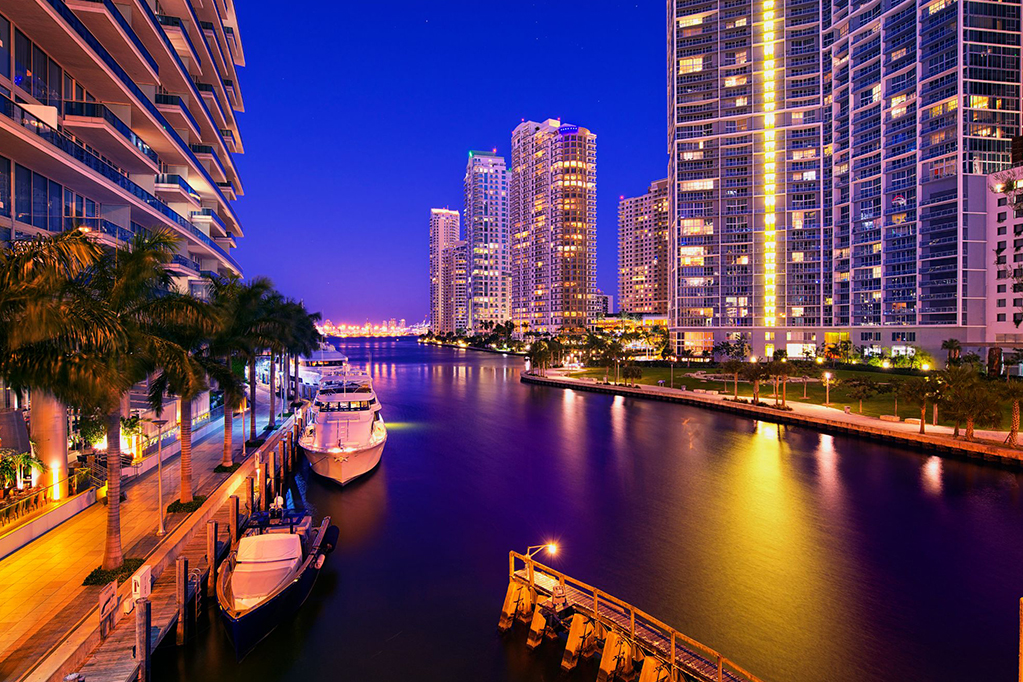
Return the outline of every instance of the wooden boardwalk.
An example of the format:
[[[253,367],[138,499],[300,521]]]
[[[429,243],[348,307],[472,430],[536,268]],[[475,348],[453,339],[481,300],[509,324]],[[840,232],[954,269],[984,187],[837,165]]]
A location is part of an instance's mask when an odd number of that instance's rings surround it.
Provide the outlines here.
[[[94,650],[80,671],[88,682],[127,682],[138,677],[139,664],[135,655],[135,615],[130,615],[121,621],[102,644]],[[168,569],[153,583],[150,597],[152,624],[150,634],[152,651],[169,635],[174,636],[178,620],[178,607],[176,597],[176,570]],[[194,608],[195,588],[202,590],[209,577],[210,563],[207,554],[207,537],[205,533],[196,533],[181,555],[187,558],[189,573],[197,573],[201,579],[197,581],[189,580],[186,601],[190,608]],[[226,505],[214,517],[218,524],[217,549],[218,558],[225,556],[230,548],[229,511]],[[199,597],[204,608],[216,608],[211,602],[216,597],[207,597],[205,593]]]
[[[667,680],[697,680],[701,682],[762,682],[759,678],[711,648],[689,637],[629,604],[551,568],[537,563],[527,556],[512,552],[510,556],[510,596],[514,591],[516,584],[528,589],[535,595],[536,613],[545,613],[549,624],[552,616],[568,628],[567,621],[581,617],[598,625],[595,629],[596,639],[606,639],[611,631],[640,651],[643,659],[653,657]],[[563,587],[566,604],[555,611],[551,600],[558,585]],[[534,614],[531,636],[541,633],[535,630],[545,620]]]

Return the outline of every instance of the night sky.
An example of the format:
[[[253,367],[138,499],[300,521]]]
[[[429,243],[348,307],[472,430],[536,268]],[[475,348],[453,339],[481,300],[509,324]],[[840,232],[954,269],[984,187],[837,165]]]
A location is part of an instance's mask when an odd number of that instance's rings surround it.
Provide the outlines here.
[[[392,317],[421,321],[428,311],[427,258],[429,208],[462,209],[462,179],[469,149],[494,149],[509,157],[511,131],[521,120],[554,118],[588,127],[597,135],[598,229],[598,287],[616,294],[616,217],[618,197],[642,194],[650,182],[666,176],[665,11],[664,1],[620,2],[593,0],[572,4],[489,1],[384,2],[345,0],[304,0],[287,3],[246,0],[236,3],[247,66],[239,75],[247,113],[240,115],[245,154],[237,158],[246,195],[236,204],[246,233],[237,255],[247,276],[268,275],[283,292],[336,322],[375,322]]]

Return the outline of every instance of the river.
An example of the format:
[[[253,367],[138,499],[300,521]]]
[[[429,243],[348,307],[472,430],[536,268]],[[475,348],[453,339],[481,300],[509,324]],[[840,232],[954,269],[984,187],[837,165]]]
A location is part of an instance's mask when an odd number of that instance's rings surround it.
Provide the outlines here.
[[[1019,473],[692,407],[523,385],[518,380],[521,358],[419,345],[406,341],[341,341],[340,349],[372,371],[390,432],[380,469],[344,490],[305,472],[295,481],[298,494],[319,514],[330,514],[342,536],[300,615],[278,629],[239,665],[221,624],[212,618],[186,647],[158,651],[153,674],[162,681],[239,679],[248,682],[332,679],[387,681],[486,680],[524,682],[559,679],[560,646],[552,642],[527,652],[523,630],[502,636],[496,628],[507,583],[507,551],[556,539],[562,549],[550,564],[641,608],[724,654],[769,682],[1016,679],[1019,599],[1023,594],[1023,505]],[[586,662],[567,680],[596,680],[596,662]]]

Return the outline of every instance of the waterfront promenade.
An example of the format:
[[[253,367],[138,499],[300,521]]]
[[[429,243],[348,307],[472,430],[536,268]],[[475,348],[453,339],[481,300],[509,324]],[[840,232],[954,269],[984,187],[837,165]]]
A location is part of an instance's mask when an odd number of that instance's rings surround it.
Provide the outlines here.
[[[902,443],[923,448],[954,451],[963,455],[1023,464],[1023,450],[1015,450],[1003,444],[1008,432],[976,429],[974,441],[952,438],[953,427],[926,425],[926,434],[920,435],[918,423],[888,421],[827,406],[800,402],[797,395],[790,395],[787,400],[788,411],[736,402],[732,401],[732,392],[719,393],[721,382],[708,382],[706,392],[701,392],[646,385],[634,386],[602,384],[593,379],[567,376],[564,370],[550,369],[544,378],[523,372],[523,380],[530,383],[546,383],[566,388],[615,393],[639,398],[664,399],[742,413],[755,418],[761,417],[771,421],[800,423],[812,428],[837,429],[874,437],[889,437]],[[774,399],[770,385],[765,381],[761,395],[761,402],[773,403]]]
[[[106,522],[106,506],[98,502],[55,529],[0,561],[0,680],[17,680],[97,603],[101,586],[82,586],[83,579],[102,561]],[[156,468],[127,483],[125,490],[127,500],[121,502],[121,533],[125,558],[144,557],[153,550],[159,539],[155,534],[158,523]],[[221,419],[204,426],[193,435],[193,484],[197,495],[207,494],[229,475],[212,473],[221,460],[223,451],[223,423]],[[180,479],[179,443],[164,447],[164,505],[178,498]],[[269,408],[267,392],[261,389],[257,407],[257,429],[265,427]],[[241,420],[237,415],[232,424],[235,461],[241,456]],[[186,513],[166,515],[166,529],[169,534],[185,519]]]

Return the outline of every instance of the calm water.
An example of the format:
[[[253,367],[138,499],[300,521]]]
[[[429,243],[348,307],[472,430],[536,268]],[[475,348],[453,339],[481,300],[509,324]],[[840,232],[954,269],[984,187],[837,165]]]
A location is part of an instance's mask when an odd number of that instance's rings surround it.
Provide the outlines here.
[[[159,652],[153,667],[159,680],[243,679],[249,682],[328,679],[399,681],[500,680],[528,682],[559,679],[560,648],[552,643],[528,653],[521,630],[503,638],[495,629],[507,583],[507,552],[556,537],[564,548],[554,564],[572,575],[626,599],[722,652],[770,682],[813,681],[1016,679],[1019,596],[1023,595],[1023,502],[1018,474],[699,409],[521,385],[518,358],[428,347],[406,342],[348,342],[341,349],[372,368],[391,433],[380,469],[344,491],[305,473],[294,488],[318,513],[331,515],[341,529],[341,541],[303,610],[238,665],[225,633],[216,620],[186,648]],[[593,681],[597,672],[593,662],[565,679]]]

